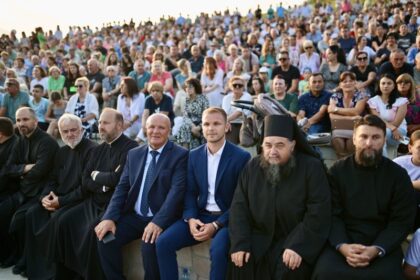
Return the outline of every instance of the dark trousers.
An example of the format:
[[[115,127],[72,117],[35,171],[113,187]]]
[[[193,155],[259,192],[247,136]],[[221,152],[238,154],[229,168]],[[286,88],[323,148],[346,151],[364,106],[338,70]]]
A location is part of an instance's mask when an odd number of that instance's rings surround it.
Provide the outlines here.
[[[123,246],[134,240],[141,238],[145,227],[146,227],[151,220],[151,218],[142,217],[134,213],[122,216],[118,222],[114,240],[106,244],[100,241],[97,242],[99,255],[104,273],[107,279],[117,280],[120,279],[125,279],[123,272],[123,265],[122,250]],[[160,279],[159,274],[159,270],[156,255],[155,244],[145,243],[143,241],[141,248],[145,273],[144,279],[156,280]]]
[[[157,241],[156,247],[161,279],[173,280],[178,279],[178,267],[176,257],[176,251],[186,247],[201,243],[201,242],[194,239],[190,232],[188,223],[183,220],[179,220],[163,232],[159,237]],[[229,245],[229,238],[227,228],[221,228],[215,235],[212,240],[210,248],[210,258],[211,262],[210,277],[211,280],[225,279],[227,266]],[[206,214],[203,214],[198,217],[203,223],[209,223],[214,221],[219,217]]]

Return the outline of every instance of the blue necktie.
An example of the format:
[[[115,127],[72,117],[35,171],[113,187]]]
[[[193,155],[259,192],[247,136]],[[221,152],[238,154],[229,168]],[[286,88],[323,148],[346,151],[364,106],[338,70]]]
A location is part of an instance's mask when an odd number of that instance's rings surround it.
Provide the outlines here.
[[[159,152],[152,150],[150,152],[152,156],[152,160],[149,165],[148,168],[144,184],[140,210],[143,216],[147,216],[147,215],[149,211],[148,194],[152,185],[156,170],[156,158],[159,153]]]

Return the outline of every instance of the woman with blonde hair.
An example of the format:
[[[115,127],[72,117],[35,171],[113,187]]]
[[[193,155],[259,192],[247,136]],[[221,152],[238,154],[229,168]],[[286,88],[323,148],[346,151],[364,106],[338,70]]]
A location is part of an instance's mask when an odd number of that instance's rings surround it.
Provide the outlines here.
[[[58,91],[62,94],[63,90],[65,82],[65,78],[62,74],[61,76],[61,71],[57,66],[53,66],[49,68],[48,88],[49,95],[50,94],[54,91]]]
[[[173,97],[174,95],[173,82],[172,75],[168,72],[163,69],[164,66],[162,61],[158,60],[155,60],[151,65],[151,79],[150,77],[149,83],[156,81],[160,82],[163,86],[164,87],[163,91],[165,92],[169,92]]]
[[[416,90],[415,83],[411,75],[406,73],[399,75],[396,81],[398,91],[401,97],[404,97],[408,99],[407,112],[405,118],[407,122],[407,132],[409,136],[410,134],[416,130],[420,129],[420,96]]]
[[[311,68],[312,73],[315,73],[319,71],[319,68],[321,63],[320,56],[316,52],[313,43],[309,40],[305,40],[302,45],[303,47],[304,53],[300,54],[299,59],[299,69],[301,74],[303,74],[303,70],[307,67]]]

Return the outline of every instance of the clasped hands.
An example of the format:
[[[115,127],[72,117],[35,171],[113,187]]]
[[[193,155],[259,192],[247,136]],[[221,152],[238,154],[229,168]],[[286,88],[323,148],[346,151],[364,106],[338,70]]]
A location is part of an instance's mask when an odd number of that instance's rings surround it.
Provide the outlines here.
[[[49,211],[54,211],[58,209],[59,208],[59,204],[58,197],[55,193],[51,191],[50,193],[42,198],[41,203],[44,208]]]
[[[338,249],[341,254],[346,258],[346,262],[351,266],[356,268],[357,267],[364,267],[368,266],[373,259],[377,257],[380,251],[377,247],[373,246],[366,246],[359,244],[343,244]]]
[[[191,218],[188,221],[190,232],[194,239],[198,241],[204,241],[208,240],[212,238],[216,231],[216,230],[212,223],[208,223],[206,224],[201,221],[198,219]]]

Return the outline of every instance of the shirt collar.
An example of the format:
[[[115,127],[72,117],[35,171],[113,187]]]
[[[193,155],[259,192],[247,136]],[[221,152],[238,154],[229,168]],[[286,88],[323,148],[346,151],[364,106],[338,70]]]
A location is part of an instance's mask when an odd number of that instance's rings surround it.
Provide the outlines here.
[[[150,146],[148,146],[148,153],[150,153],[152,151],[156,151],[160,154],[158,155],[161,155],[163,150],[167,144],[169,142],[166,142],[163,146],[156,150],[155,150]]]
[[[216,152],[217,153],[212,154],[208,147],[209,146],[206,146],[208,155],[217,156],[221,156],[223,152],[224,148],[226,144],[226,140],[225,140],[222,147]]]
[[[111,147],[112,145],[112,144],[118,140],[122,135],[124,133],[121,132],[116,138],[109,143],[108,143]]]

